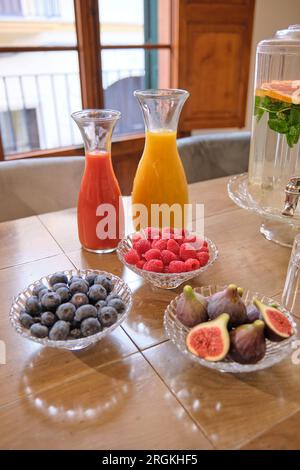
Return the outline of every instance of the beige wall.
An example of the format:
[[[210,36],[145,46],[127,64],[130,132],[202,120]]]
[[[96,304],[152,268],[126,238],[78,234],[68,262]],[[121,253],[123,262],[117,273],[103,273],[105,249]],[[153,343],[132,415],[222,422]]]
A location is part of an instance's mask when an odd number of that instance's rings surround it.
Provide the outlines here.
[[[256,0],[253,34],[251,57],[248,93],[248,100],[246,122],[246,128],[251,129],[252,102],[253,90],[253,84],[255,68],[255,53],[257,43],[261,40],[273,36],[274,32],[279,29],[284,29],[291,24],[300,23],[300,0]]]

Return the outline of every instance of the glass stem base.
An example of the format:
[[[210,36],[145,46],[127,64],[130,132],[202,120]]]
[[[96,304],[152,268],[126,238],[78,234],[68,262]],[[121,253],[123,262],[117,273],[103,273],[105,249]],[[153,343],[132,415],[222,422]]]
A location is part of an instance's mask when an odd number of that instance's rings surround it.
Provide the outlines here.
[[[82,248],[86,251],[97,254],[106,254],[111,253],[115,251],[116,251],[117,247],[104,249],[94,249],[88,248],[82,245]]]
[[[300,233],[300,227],[296,227],[283,222],[273,221],[266,218],[263,221],[260,227],[260,231],[263,236],[268,240],[278,244],[285,247],[292,248],[295,236]]]

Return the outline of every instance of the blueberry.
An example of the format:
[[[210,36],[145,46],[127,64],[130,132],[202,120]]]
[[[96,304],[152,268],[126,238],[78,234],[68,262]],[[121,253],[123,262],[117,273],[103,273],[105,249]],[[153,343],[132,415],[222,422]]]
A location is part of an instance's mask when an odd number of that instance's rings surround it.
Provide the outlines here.
[[[98,275],[94,281],[95,286],[96,285],[98,284],[102,285],[106,290],[108,295],[113,289],[113,284],[111,280],[111,279],[104,275]]]
[[[57,283],[52,286],[52,290],[56,292],[59,288],[64,287],[65,287],[65,288],[69,286],[65,283],[60,283],[62,282],[58,283]]]
[[[35,284],[32,291],[32,296],[34,296],[38,297],[39,292],[43,289],[46,289],[46,286],[44,284],[40,283],[36,284]]]
[[[51,276],[49,280],[49,284],[52,286],[53,286],[58,283],[62,283],[66,284],[68,283],[68,279],[66,275],[62,272],[57,272]]]
[[[101,331],[102,329],[101,325],[97,319],[95,318],[88,318],[84,320],[83,321],[81,325],[81,332],[84,337],[90,336],[95,334]]]
[[[126,307],[125,303],[119,298],[113,298],[109,300],[108,305],[108,306],[112,307],[119,313],[123,313]]]
[[[66,340],[68,336],[70,331],[70,327],[69,323],[60,320],[55,323],[51,329],[49,334],[49,338],[52,340],[60,341],[62,340]]]
[[[36,323],[31,326],[30,331],[32,335],[38,338],[44,338],[48,336],[48,330],[47,326]]]
[[[83,278],[81,276],[77,275],[73,275],[68,282],[68,285],[70,285],[74,282],[83,280]]]
[[[95,284],[89,288],[88,296],[91,302],[94,303],[95,303],[100,300],[105,300],[107,296],[107,294],[106,290],[102,285],[98,284]]]
[[[41,305],[38,298],[35,296],[30,296],[26,301],[25,307],[26,313],[31,314],[29,315],[35,316],[40,314],[42,309],[41,310]]]
[[[70,331],[70,335],[71,339],[77,339],[81,337],[81,332],[80,328],[75,328]]]
[[[70,292],[67,286],[65,287],[59,287],[56,291],[56,293],[60,296],[62,304],[63,303],[68,302],[70,300],[71,296]]]
[[[97,309],[98,310],[99,310],[104,307],[108,305],[107,304],[106,300],[99,300],[95,305],[95,306]]]
[[[86,281],[87,283],[88,281],[89,286],[93,285],[95,280],[97,276],[97,274],[95,273],[91,273],[87,274],[85,279]]]
[[[22,326],[28,329],[31,327],[34,322],[32,316],[26,313],[27,312],[22,312],[20,315],[19,319]]]
[[[69,302],[67,303],[62,304],[57,308],[56,313],[56,314],[60,320],[69,321],[70,323],[73,319],[75,314],[76,309],[74,305],[71,303]]]
[[[70,302],[75,305],[76,308],[78,308],[81,306],[89,303],[89,300],[86,294],[78,292],[74,294],[71,299]]]
[[[76,310],[75,317],[75,321],[81,321],[89,317],[96,317],[97,315],[97,310],[94,306],[90,305],[83,305]]]
[[[38,296],[38,297],[41,302],[42,297],[47,293],[52,292],[47,288],[45,287],[39,291]]]
[[[109,307],[103,307],[98,314],[98,318],[101,323],[103,327],[108,327],[112,325],[116,322],[118,318],[118,314],[116,310],[112,307],[108,306]]]
[[[77,280],[79,281],[72,282],[72,284],[70,284],[69,288],[72,295],[78,292],[85,293],[87,293],[89,288],[88,284],[86,281],[82,280]]]
[[[111,295],[110,293],[106,300],[107,302],[107,303],[111,300],[116,298],[119,299],[120,297],[119,295],[115,293],[111,293]]]
[[[57,293],[53,292],[49,292],[49,293],[44,294],[41,300],[42,306],[48,311],[55,311],[57,307],[61,304],[61,299],[59,295]]]
[[[48,312],[44,312],[41,316],[41,323],[46,326],[49,327],[53,326],[53,325],[57,320],[57,318],[55,314],[51,312],[47,311]]]

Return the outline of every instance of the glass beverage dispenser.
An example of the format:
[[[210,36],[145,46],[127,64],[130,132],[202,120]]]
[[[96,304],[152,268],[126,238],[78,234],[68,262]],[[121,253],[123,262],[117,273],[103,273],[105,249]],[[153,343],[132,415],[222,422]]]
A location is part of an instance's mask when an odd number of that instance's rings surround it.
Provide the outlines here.
[[[261,232],[269,239],[285,245],[291,245],[293,237],[300,229],[300,203],[297,207],[300,190],[300,24],[290,26],[286,29],[277,31],[273,38],[261,41],[257,46],[251,145],[250,147],[249,170],[247,181],[245,179],[229,183],[229,194],[239,205],[260,214],[264,217],[264,223],[261,228]]]

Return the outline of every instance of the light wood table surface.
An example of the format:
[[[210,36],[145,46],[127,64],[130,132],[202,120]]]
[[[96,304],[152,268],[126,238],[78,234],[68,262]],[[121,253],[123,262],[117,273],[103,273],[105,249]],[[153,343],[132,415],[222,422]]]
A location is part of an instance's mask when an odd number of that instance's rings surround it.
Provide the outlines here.
[[[300,366],[293,365],[290,357],[275,367],[256,373],[238,375],[222,374],[202,367],[188,360],[166,339],[163,329],[164,307],[182,290],[168,291],[154,288],[120,264],[115,254],[95,255],[82,251],[77,237],[76,210],[72,209],[38,216],[0,223],[0,340],[5,341],[7,349],[7,365],[0,365],[0,449],[159,449],[300,448]],[[73,267],[103,269],[120,276],[128,282],[134,294],[133,308],[127,322],[110,336],[89,350],[75,353],[44,348],[17,335],[9,323],[8,314],[13,297],[31,282],[49,273]],[[234,283],[279,299],[283,287],[290,251],[265,240],[259,233],[260,218],[236,207],[228,198],[226,188],[228,178],[190,185],[191,200],[205,204],[205,234],[217,244],[220,252],[219,258],[213,267],[191,282],[195,285]]]

